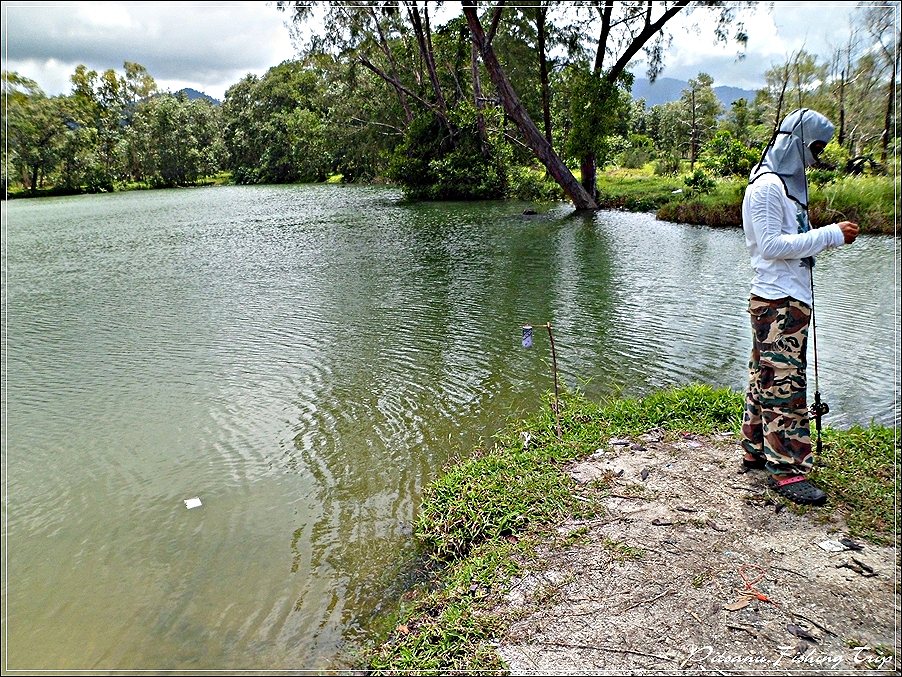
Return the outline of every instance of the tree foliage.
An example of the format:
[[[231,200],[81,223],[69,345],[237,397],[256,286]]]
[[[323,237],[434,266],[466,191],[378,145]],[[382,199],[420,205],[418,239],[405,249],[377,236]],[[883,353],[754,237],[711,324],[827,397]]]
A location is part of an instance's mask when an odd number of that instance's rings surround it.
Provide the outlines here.
[[[125,61],[123,75],[112,69],[99,73],[82,65],[77,66],[71,77],[72,90],[69,95],[49,98],[32,82],[16,73],[3,73],[5,113],[9,127],[7,164],[14,171],[6,179],[32,192],[45,189],[64,192],[111,191],[117,185],[135,181],[155,186],[190,185],[218,171],[221,152],[218,109],[204,101],[189,102],[186,98],[158,92],[154,79],[142,65]]]
[[[506,194],[507,176],[507,165],[492,142],[487,147],[478,132],[475,108],[462,104],[452,111],[449,118],[450,128],[432,112],[426,112],[414,119],[402,144],[396,149],[391,166],[390,176],[404,186],[406,194],[412,199],[453,200],[489,199],[502,197]]]
[[[301,181],[322,181],[332,172],[334,162],[326,142],[327,137],[323,93],[319,72],[295,61],[287,61],[271,69],[261,78],[250,74],[227,91],[222,111],[224,144],[227,151],[227,167],[237,183],[283,183]]]
[[[247,75],[229,88],[222,107],[159,92],[151,74],[140,64],[125,61],[122,72],[76,67],[69,95],[49,97],[23,75],[4,72],[4,181],[28,190],[101,191],[134,181],[154,186],[192,185],[226,168],[238,183],[320,181],[339,173],[345,181],[392,179],[418,199],[492,197],[545,178],[555,181],[578,208],[593,208],[596,168],[614,161],[639,166],[655,158],[657,172],[678,173],[681,159],[700,160],[707,171],[718,175],[743,174],[782,116],[800,105],[818,109],[837,123],[837,138],[824,156],[841,171],[886,171],[889,153],[897,147],[898,28],[891,13],[871,5],[859,10],[846,42],[824,61],[801,49],[765,71],[766,84],[752,100],[738,99],[726,112],[719,107],[710,76],[699,72],[678,100],[649,109],[630,98],[631,70],[641,56],[650,80],[661,74],[674,17],[707,11],[717,19],[712,40],[746,39],[738,12],[750,3],[668,1],[658,3],[611,0],[431,3],[414,0],[279,2],[298,33],[318,11],[326,25],[301,46],[299,57],[275,66],[262,76]],[[444,15],[436,22],[438,8],[461,9]],[[579,166],[582,185],[573,177]]]

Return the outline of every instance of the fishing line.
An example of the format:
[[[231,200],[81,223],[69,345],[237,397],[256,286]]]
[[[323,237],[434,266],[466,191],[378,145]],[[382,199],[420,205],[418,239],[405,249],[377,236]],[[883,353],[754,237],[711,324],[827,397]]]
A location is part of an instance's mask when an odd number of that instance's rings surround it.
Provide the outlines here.
[[[808,264],[811,290],[811,331],[813,342],[814,366],[814,377],[815,387],[814,400],[809,409],[810,415],[814,417],[817,435],[816,446],[816,453],[819,458],[822,452],[822,438],[821,434],[822,422],[822,417],[829,412],[829,406],[826,402],[822,402],[819,387],[818,359],[814,285],[814,261],[812,256]],[[801,89],[799,95],[799,105],[800,113],[798,125],[800,129],[802,164],[804,172],[806,166],[805,159],[804,116],[809,110],[801,107]],[[809,199],[807,181],[806,176],[805,187],[805,219],[810,230],[811,226],[809,211]]]
[[[818,360],[817,341],[814,290],[813,270],[811,270],[811,290],[812,294],[811,315],[814,361],[814,374],[815,388],[814,401],[810,408],[810,413],[814,416],[817,435],[816,450],[819,457],[822,451],[821,424],[822,416],[829,412],[829,405],[825,402],[821,401],[818,378]]]

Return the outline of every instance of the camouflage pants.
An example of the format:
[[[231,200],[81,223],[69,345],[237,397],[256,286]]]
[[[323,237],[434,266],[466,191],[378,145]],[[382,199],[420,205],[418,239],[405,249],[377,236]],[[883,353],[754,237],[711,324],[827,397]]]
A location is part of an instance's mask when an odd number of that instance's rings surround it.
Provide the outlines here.
[[[753,336],[753,345],[749,366],[749,386],[747,391],[742,431],[743,435],[742,447],[745,451],[766,460],[766,469],[774,474],[804,473],[810,470],[813,462],[807,404],[806,379],[808,326],[810,319],[810,308],[805,304],[790,298],[766,300],[753,296],[748,300]]]

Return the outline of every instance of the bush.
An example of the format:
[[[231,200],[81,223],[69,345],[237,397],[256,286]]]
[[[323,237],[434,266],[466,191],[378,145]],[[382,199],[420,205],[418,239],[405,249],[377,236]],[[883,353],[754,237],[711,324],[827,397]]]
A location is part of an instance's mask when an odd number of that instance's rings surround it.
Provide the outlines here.
[[[461,106],[451,113],[448,126],[432,113],[424,114],[415,119],[408,129],[405,140],[395,151],[389,167],[389,177],[400,184],[408,198],[430,200],[458,200],[499,198],[505,195],[507,187],[506,163],[498,147],[490,144],[484,154],[476,123],[475,111],[471,107]]]
[[[842,175],[838,170],[830,169],[810,169],[807,173],[807,178],[809,183],[821,187],[833,182],[842,177]]]
[[[850,159],[849,154],[847,149],[839,145],[835,137],[827,144],[819,159],[820,163],[827,166],[832,170],[842,170],[846,168]]]
[[[680,171],[681,163],[680,155],[676,153],[669,153],[659,157],[654,166],[654,174],[657,176],[671,176],[675,175]]]
[[[565,195],[560,186],[554,181],[546,178],[544,170],[529,167],[517,166],[510,166],[508,170],[507,183],[507,192],[509,197],[531,201],[552,201],[565,199]]]
[[[706,194],[712,191],[717,183],[701,169],[695,169],[693,174],[683,177],[683,182],[687,189],[686,196],[692,196]]]
[[[759,161],[759,153],[747,147],[732,135],[729,131],[721,130],[708,142],[704,146],[702,150],[702,164],[718,176],[728,176],[735,175],[748,176],[752,167]]]
[[[809,186],[809,215],[812,225],[817,226],[847,220],[858,223],[865,233],[893,233],[896,204],[893,180],[888,177],[843,177],[826,184]]]
[[[623,152],[620,157],[619,163],[622,167],[638,169],[642,167],[651,160],[651,154],[646,150],[642,148],[630,148]]]

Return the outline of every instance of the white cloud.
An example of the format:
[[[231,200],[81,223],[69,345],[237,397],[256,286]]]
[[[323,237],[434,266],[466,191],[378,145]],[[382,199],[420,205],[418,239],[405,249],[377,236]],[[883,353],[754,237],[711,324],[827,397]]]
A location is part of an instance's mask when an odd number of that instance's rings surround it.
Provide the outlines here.
[[[4,3],[5,68],[36,80],[49,95],[70,92],[69,77],[79,63],[99,71],[112,68],[120,71],[125,60],[143,64],[163,88],[175,90],[187,85],[221,99],[226,89],[248,73],[263,74],[267,69],[296,55],[286,25],[288,15],[276,10],[274,2],[24,2]],[[856,2],[776,2],[771,13],[762,1],[754,12],[744,11],[741,15],[749,37],[745,59],[736,59],[741,50],[736,43],[714,44],[712,19],[700,8],[689,16],[680,15],[669,24],[674,40],[666,55],[663,76],[686,80],[704,71],[712,75],[716,83],[754,89],[763,85],[763,72],[801,47],[824,57],[849,34],[848,17]],[[456,16],[461,12],[455,3],[446,3],[443,16]],[[641,64],[633,70],[638,77],[645,76]],[[696,32],[691,24],[700,23]]]
[[[135,24],[130,15],[128,6],[115,3],[93,2],[83,2],[74,7],[78,22],[96,29],[109,30],[113,29],[128,30],[135,28]]]
[[[100,71],[112,68],[121,71],[124,60],[143,64],[163,88],[193,87],[221,99],[226,88],[249,72],[261,74],[271,67],[295,55],[285,23],[287,15],[277,11],[272,2],[71,2],[54,4],[24,3],[4,7],[5,36],[7,60],[4,67],[36,80],[49,95],[70,92],[68,77],[79,63]],[[65,78],[60,77],[61,70],[67,71]]]
[[[755,89],[764,85],[764,73],[773,65],[783,62],[794,52],[802,48],[823,58],[847,39],[849,32],[849,15],[857,6],[857,2],[775,2],[772,10],[768,12],[768,3],[761,2],[753,9],[741,11],[734,25],[743,22],[748,41],[744,50],[734,41],[727,43],[716,43],[714,37],[715,20],[713,13],[700,9],[676,18],[668,25],[675,38],[665,59],[665,69],[661,76],[687,80],[702,72],[712,74],[716,84]],[[641,77],[645,75],[637,68],[636,75]]]

